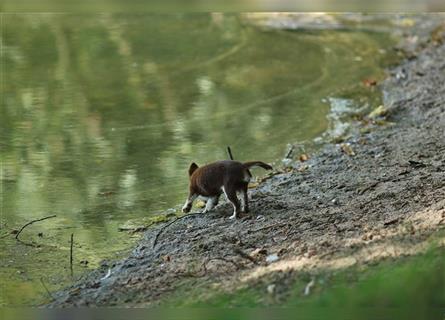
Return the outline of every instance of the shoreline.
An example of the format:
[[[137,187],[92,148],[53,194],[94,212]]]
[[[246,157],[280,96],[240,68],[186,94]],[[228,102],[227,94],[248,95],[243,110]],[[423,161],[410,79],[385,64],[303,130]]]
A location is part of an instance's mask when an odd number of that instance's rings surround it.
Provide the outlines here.
[[[241,284],[254,284],[264,277],[278,272],[328,268],[341,269],[352,265],[422,252],[429,238],[436,235],[445,225],[445,66],[445,31],[429,42],[412,44],[413,35],[407,35],[400,48],[409,52],[408,59],[392,70],[382,85],[385,108],[374,118],[365,115],[354,122],[359,132],[341,144],[326,144],[306,162],[293,161],[290,171],[272,176],[250,192],[251,219],[229,220],[230,206],[224,202],[211,212],[178,221],[165,230],[159,238],[156,248],[152,250],[153,240],[163,224],[150,228],[128,258],[103,266],[69,288],[54,294],[56,300],[46,306],[53,307],[78,306],[146,306],[156,304],[166,298],[179,287],[200,283],[215,286],[228,292]],[[268,262],[270,255],[279,258],[276,262]],[[381,250],[388,247],[392,250]]]

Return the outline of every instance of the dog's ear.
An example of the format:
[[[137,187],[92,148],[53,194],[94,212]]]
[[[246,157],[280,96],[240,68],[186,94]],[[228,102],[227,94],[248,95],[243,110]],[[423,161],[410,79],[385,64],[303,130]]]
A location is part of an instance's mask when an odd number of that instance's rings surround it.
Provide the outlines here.
[[[189,168],[188,171],[189,176],[191,176],[196,169],[198,169],[198,165],[196,163],[192,163]]]

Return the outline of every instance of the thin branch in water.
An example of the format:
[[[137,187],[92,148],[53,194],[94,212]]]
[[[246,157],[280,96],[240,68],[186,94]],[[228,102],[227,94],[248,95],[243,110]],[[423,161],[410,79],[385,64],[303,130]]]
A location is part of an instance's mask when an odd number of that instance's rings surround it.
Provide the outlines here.
[[[232,152],[230,146],[227,146],[227,150],[229,157],[230,160],[234,160]]]
[[[51,293],[45,284],[43,280],[43,278],[41,278],[39,279],[41,283],[48,295],[51,299],[51,300],[55,300]]]
[[[201,214],[201,212],[195,212],[197,213],[192,213],[182,216],[163,226],[158,232],[155,237],[152,247],[152,249],[154,249],[157,243],[158,239],[160,235],[163,231],[165,229],[174,223],[182,219],[187,218],[191,216],[195,216],[196,215]]]
[[[20,241],[18,237],[19,237],[20,233],[28,226],[36,222],[42,221],[48,219],[56,217],[56,215],[52,215],[42,218],[33,220],[25,224],[17,233],[15,237],[15,239],[16,239]]]
[[[74,234],[72,232],[71,236],[70,251],[70,265],[71,277],[73,277],[73,238]]]
[[[292,155],[294,151],[295,147],[294,145],[290,145],[290,146],[284,158],[285,159],[291,159],[292,157]]]

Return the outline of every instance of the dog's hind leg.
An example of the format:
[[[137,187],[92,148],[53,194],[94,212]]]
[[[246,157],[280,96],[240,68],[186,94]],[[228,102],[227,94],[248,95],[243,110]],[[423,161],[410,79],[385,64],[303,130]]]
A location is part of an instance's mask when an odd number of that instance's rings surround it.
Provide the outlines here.
[[[211,210],[218,204],[219,196],[208,197],[204,211],[201,213],[205,213]]]
[[[233,219],[238,217],[240,213],[240,204],[236,194],[236,190],[228,185],[223,186],[223,190],[229,202],[230,201],[231,202],[234,208],[234,212],[233,213],[231,217],[230,215],[230,219]]]
[[[241,194],[241,212],[248,213],[249,211],[248,198],[248,194],[247,192],[248,188],[248,184],[245,184],[241,190],[240,192]]]

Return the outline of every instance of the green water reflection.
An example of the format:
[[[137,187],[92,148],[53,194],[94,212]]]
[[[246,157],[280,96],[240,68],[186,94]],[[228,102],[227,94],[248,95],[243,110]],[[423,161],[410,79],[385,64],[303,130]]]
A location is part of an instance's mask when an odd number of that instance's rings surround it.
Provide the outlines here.
[[[381,77],[389,55],[382,49],[391,44],[390,36],[382,33],[343,31],[296,32],[262,31],[249,26],[236,15],[188,14],[184,15],[113,15],[20,14],[3,16],[2,41],[2,102],[0,112],[1,226],[0,261],[1,305],[17,305],[42,302],[47,298],[40,277],[52,291],[69,283],[69,235],[75,234],[75,278],[105,258],[114,258],[138,238],[116,230],[128,220],[136,221],[182,203],[186,194],[186,169],[192,160],[200,164],[225,157],[225,146],[230,145],[237,159],[275,161],[282,157],[287,142],[309,141],[327,129],[326,115],[330,108],[322,98],[343,96],[377,105],[379,96],[359,84],[365,77]],[[8,233],[27,221],[56,213],[56,218],[28,227],[22,236],[24,240],[33,240],[41,244],[40,248],[19,245]]]

